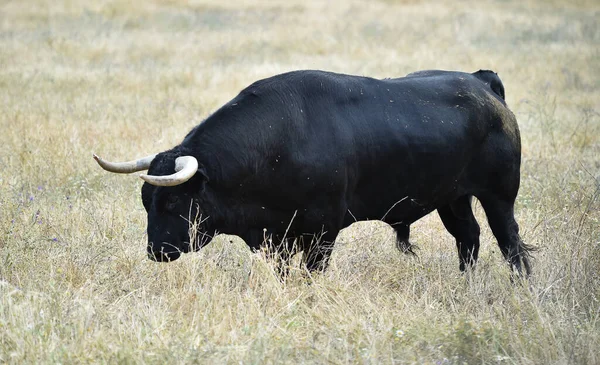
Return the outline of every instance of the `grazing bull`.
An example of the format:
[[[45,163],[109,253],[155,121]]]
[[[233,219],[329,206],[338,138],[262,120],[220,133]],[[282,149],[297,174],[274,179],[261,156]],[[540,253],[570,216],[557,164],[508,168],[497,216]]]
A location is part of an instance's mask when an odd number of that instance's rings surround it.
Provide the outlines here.
[[[391,225],[396,231],[398,249],[410,253],[409,225],[437,208],[446,229],[456,238],[461,271],[475,264],[478,256],[480,229],[471,209],[472,195],[480,200],[504,258],[520,273],[523,265],[529,275],[528,248],[520,239],[513,211],[520,182],[520,135],[515,117],[505,104],[503,84],[493,71],[479,71],[472,74],[446,71],[421,71],[402,78],[380,80],[318,71],[295,71],[255,82],[193,129],[179,145],[167,151],[131,162],[113,163],[93,156],[106,171],[128,173],[149,169],[143,176],[142,200],[148,215],[148,257],[157,261],[175,261],[182,252],[196,251],[218,233],[239,235],[253,250],[263,246],[265,234],[272,237],[271,244],[283,254],[296,239],[304,253],[303,260],[309,270],[326,269],[334,241],[340,230],[358,220],[379,219]],[[318,241],[307,239],[303,236],[318,237]]]

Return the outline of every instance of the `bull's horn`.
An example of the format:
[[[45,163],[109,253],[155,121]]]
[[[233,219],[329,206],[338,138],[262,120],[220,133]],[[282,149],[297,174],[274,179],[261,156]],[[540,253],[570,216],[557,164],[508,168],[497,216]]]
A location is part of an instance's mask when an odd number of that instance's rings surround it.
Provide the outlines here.
[[[119,173],[130,173],[145,170],[149,168],[152,161],[155,158],[156,154],[150,155],[137,160],[125,162],[113,162],[105,161],[94,153],[93,157],[102,168],[110,172]]]
[[[194,176],[198,169],[198,162],[196,158],[192,156],[182,156],[175,159],[175,173],[170,175],[163,176],[145,175],[139,175],[143,180],[152,185],[159,186],[174,186],[182,184]]]

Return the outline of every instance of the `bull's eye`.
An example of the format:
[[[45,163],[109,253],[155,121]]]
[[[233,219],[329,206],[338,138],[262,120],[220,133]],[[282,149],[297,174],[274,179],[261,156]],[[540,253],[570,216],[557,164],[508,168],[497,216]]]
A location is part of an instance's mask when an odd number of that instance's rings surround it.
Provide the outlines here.
[[[167,210],[173,210],[176,208],[179,201],[179,197],[176,195],[170,195],[167,200],[165,206]]]

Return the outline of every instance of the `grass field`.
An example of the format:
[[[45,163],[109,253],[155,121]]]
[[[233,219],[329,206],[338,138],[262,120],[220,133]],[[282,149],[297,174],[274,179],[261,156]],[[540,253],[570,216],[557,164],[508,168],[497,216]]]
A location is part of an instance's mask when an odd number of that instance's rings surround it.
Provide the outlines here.
[[[443,1],[233,1],[151,1],[3,0],[0,9],[0,363],[233,363],[256,364],[302,363],[555,364],[600,364],[600,21],[600,3],[518,0],[465,2]],[[134,175],[114,175],[101,170],[92,159],[92,152],[119,161],[165,150],[179,143],[189,130],[255,80],[292,69],[319,69],[377,77],[398,77],[417,70],[437,68],[474,72],[480,68],[497,70],[505,85],[508,103],[519,119],[523,143],[522,181],[516,209],[524,241],[537,247],[531,280],[520,285],[510,284],[508,265],[503,262],[480,205],[475,209],[482,228],[482,252],[475,272],[461,276],[454,242],[434,213],[413,225],[412,240],[421,247],[415,259],[396,251],[392,229],[379,222],[360,222],[340,233],[329,271],[306,280],[298,267],[282,285],[268,262],[250,251],[239,238],[220,236],[202,251],[166,265],[146,260],[146,216],[140,198],[141,180]]]

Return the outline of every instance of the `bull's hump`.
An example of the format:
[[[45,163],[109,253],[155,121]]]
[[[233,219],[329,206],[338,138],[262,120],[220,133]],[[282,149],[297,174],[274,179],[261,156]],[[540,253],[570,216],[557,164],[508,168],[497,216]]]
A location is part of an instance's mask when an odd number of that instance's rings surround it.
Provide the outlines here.
[[[302,70],[285,73],[257,81],[252,84],[242,91],[241,94],[251,96],[263,97],[272,93],[288,93],[306,95],[313,93],[318,93],[323,91],[330,92],[338,92],[341,90],[345,90],[348,85],[354,85],[367,84],[378,80],[366,77],[349,75],[317,70]]]

